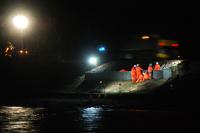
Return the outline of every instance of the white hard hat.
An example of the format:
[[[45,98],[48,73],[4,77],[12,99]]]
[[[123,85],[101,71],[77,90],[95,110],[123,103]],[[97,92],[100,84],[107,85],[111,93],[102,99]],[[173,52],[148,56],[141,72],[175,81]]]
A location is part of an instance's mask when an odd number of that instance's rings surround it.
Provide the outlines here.
[[[136,67],[136,65],[133,66]]]
[[[157,61],[156,64],[159,64]]]
[[[136,65],[139,66],[139,64]]]

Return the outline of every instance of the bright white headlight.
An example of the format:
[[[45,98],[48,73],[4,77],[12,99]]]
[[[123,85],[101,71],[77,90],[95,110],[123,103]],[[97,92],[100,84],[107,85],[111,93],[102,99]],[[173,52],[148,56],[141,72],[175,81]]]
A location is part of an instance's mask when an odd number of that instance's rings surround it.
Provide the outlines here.
[[[97,57],[91,57],[88,59],[88,63],[92,65],[97,65],[98,61]]]
[[[27,28],[29,23],[28,18],[22,15],[18,15],[19,16],[15,16],[13,19],[13,23],[15,27],[21,30],[22,30]]]

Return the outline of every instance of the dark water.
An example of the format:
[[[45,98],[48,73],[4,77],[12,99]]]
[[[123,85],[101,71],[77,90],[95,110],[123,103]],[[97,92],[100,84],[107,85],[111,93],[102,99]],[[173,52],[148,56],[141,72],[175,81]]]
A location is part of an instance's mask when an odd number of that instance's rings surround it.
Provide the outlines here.
[[[32,133],[65,132],[90,132],[94,133],[99,132],[138,132],[142,131],[165,132],[175,132],[173,131],[183,132],[187,131],[190,132],[193,130],[199,130],[198,122],[195,120],[199,120],[197,116],[192,113],[187,112],[183,112],[160,110],[139,110],[131,108],[119,108],[99,106],[93,107],[51,107],[47,108],[39,107],[34,107],[0,106],[0,133]]]

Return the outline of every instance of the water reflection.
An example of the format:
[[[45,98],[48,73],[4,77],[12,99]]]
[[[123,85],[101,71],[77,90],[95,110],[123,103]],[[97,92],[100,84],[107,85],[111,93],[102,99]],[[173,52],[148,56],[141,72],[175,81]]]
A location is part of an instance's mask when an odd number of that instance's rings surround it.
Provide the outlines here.
[[[134,129],[134,131],[146,129],[142,127],[146,127],[149,129],[155,129],[155,124],[158,125],[164,129],[167,129],[170,124],[172,130],[173,127],[177,127],[177,123],[179,123],[181,129],[183,124],[186,128],[188,124],[187,121],[183,121],[187,115],[181,116],[184,114],[178,114],[174,112],[155,110],[146,110],[130,108],[119,108],[103,106],[99,107],[100,106],[88,107],[68,107],[60,106],[44,108],[36,108],[18,107],[0,106],[0,133],[47,133],[52,132],[56,133],[65,132],[93,132],[91,133],[100,132],[126,132],[126,130]],[[161,119],[165,124],[160,123]],[[188,119],[189,122],[192,119]]]
[[[41,112],[42,108],[34,108],[20,107],[16,107],[2,106],[4,107],[0,107],[0,115],[1,123],[0,128],[1,133],[9,132],[13,133],[30,133],[34,132],[35,133],[39,132],[39,124],[38,126],[35,122],[41,119],[42,117],[38,111]]]
[[[101,107],[90,107],[88,108],[83,108],[81,112],[81,117],[82,123],[81,121],[82,125],[81,125],[82,127],[81,128],[85,131],[95,131],[101,128],[102,127],[101,123],[102,125],[102,116],[103,108]]]

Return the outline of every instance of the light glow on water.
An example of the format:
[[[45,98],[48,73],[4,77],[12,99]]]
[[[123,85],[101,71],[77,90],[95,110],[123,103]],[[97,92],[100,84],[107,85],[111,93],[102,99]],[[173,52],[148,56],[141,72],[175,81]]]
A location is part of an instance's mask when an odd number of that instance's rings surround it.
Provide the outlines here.
[[[26,107],[8,106],[2,106],[4,107],[0,107],[0,118],[2,122],[1,123],[1,128],[0,132],[2,133],[6,132],[23,133],[30,133],[34,132],[35,133],[39,132],[39,127],[38,127],[33,123],[36,121],[40,120],[41,118],[41,116],[40,116],[36,113],[37,111],[43,109],[41,108],[37,108],[35,109]]]

